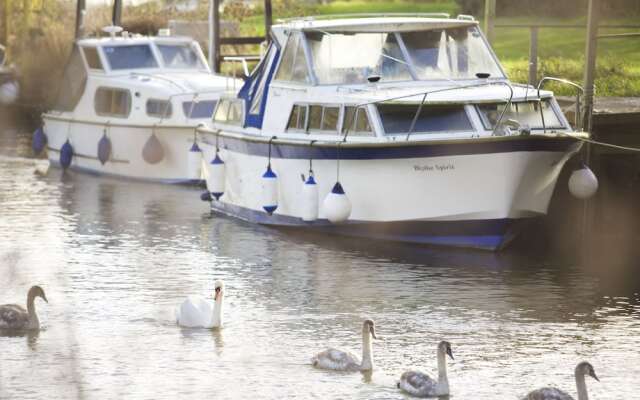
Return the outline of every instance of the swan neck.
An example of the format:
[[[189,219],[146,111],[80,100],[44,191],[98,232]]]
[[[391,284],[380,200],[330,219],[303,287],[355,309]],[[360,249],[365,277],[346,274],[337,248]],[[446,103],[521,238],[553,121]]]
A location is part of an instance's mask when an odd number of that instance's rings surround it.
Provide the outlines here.
[[[576,384],[578,396],[578,400],[588,400],[588,394],[584,375],[576,373],[575,380],[576,380]]]
[[[364,370],[373,370],[372,345],[371,336],[369,330],[370,329],[363,329],[363,340],[362,361],[361,368]]]
[[[38,319],[35,307],[35,297],[33,294],[29,293],[27,300],[27,306],[28,318],[29,322],[28,324],[30,328],[38,328],[39,326],[39,319]]]
[[[441,384],[445,384],[448,386],[447,370],[446,363],[446,356],[445,352],[438,350],[437,360],[438,364],[438,383]]]
[[[216,301],[215,299],[212,315],[212,325],[217,327],[222,326],[222,302],[223,296],[224,295],[220,294],[217,299]]]

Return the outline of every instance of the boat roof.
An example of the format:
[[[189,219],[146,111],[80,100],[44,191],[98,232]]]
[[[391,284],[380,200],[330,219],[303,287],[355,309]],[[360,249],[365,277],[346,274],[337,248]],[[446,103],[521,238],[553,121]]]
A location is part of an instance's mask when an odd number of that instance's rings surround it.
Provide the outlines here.
[[[147,44],[152,42],[167,43],[190,43],[194,42],[194,39],[184,36],[153,36],[131,35],[126,36],[86,38],[78,40],[77,43],[82,46],[117,45]]]
[[[285,20],[271,28],[277,33],[287,30],[311,31],[318,30],[330,32],[361,32],[366,33],[397,32],[442,29],[473,26],[478,25],[478,21],[469,16],[460,16],[456,18],[449,18],[444,14],[438,14],[434,16],[430,14],[420,15],[412,15],[392,14],[386,15],[367,14],[363,15],[348,15],[309,17],[298,19]]]

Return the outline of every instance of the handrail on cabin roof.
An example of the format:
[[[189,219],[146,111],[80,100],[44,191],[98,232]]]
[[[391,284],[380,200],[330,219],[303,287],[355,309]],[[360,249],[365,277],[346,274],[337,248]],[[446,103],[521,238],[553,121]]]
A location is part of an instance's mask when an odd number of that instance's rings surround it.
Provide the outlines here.
[[[283,23],[298,22],[339,19],[356,18],[371,18],[394,17],[411,17],[434,18],[439,18],[450,19],[451,15],[448,13],[395,13],[356,13],[334,14],[320,15],[300,17],[283,18],[277,19],[277,22]],[[468,20],[469,16],[460,16],[456,19]]]

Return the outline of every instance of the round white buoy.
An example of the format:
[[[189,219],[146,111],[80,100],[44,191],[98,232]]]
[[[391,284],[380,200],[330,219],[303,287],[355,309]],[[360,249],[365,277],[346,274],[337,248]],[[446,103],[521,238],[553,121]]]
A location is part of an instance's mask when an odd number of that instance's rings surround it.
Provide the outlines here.
[[[582,199],[587,199],[593,196],[596,192],[598,188],[598,180],[594,174],[586,165],[581,168],[576,170],[571,175],[568,184],[570,193],[577,198]]]
[[[207,185],[208,189],[212,196],[217,200],[224,194],[225,188],[226,170],[225,163],[220,159],[218,151],[213,159],[210,164]]]
[[[271,216],[278,206],[278,200],[277,175],[272,171],[270,164],[262,177],[262,205],[264,210]]]
[[[318,193],[318,186],[314,178],[313,174],[310,173],[308,179],[303,183],[302,194],[302,208],[301,217],[303,221],[311,222],[316,220],[318,216],[318,208],[319,204]]]
[[[338,223],[346,221],[351,214],[352,206],[350,201],[346,195],[340,182],[336,182],[330,193],[325,198],[323,202],[323,211],[326,218],[333,223]]]
[[[188,153],[187,164],[188,171],[187,172],[188,179],[193,180],[200,180],[202,175],[201,167],[202,161],[202,152],[195,140]]]
[[[0,85],[0,103],[6,105],[12,104],[17,100],[19,93],[19,86],[17,82],[13,81],[10,81]]]

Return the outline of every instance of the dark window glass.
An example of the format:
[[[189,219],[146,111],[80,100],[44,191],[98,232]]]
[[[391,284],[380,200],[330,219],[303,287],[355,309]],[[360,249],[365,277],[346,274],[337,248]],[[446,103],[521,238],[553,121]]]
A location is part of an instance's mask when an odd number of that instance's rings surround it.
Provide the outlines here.
[[[425,105],[422,109],[413,130],[414,133],[435,133],[457,131],[469,131],[474,130],[462,105]],[[387,134],[403,134],[409,132],[412,122],[418,109],[418,105],[388,104],[379,104],[378,109],[386,135]]]
[[[165,100],[153,99],[149,99],[146,104],[146,109],[147,115],[154,117],[163,118],[169,118],[172,114],[172,106],[170,101]]]
[[[310,110],[309,125],[309,130],[320,130],[321,128],[322,114],[322,106],[316,105],[313,105],[309,106]]]
[[[128,45],[124,46],[104,46],[103,49],[112,70],[131,69],[158,68],[158,65],[149,45]]]
[[[183,111],[185,116],[192,119],[198,119],[211,118],[213,114],[217,101],[213,100],[207,100],[205,101],[200,101],[195,103],[191,102],[183,102]]]
[[[330,131],[337,132],[337,128],[339,116],[339,107],[325,107],[324,110],[322,125],[322,130],[326,131]]]
[[[125,117],[129,115],[131,107],[131,96],[129,90],[101,87],[97,89],[95,96],[94,103],[96,114],[104,116]]]
[[[84,47],[83,49],[86,60],[88,65],[90,69],[103,70],[102,64],[99,57],[98,53],[97,48],[93,47]]]

